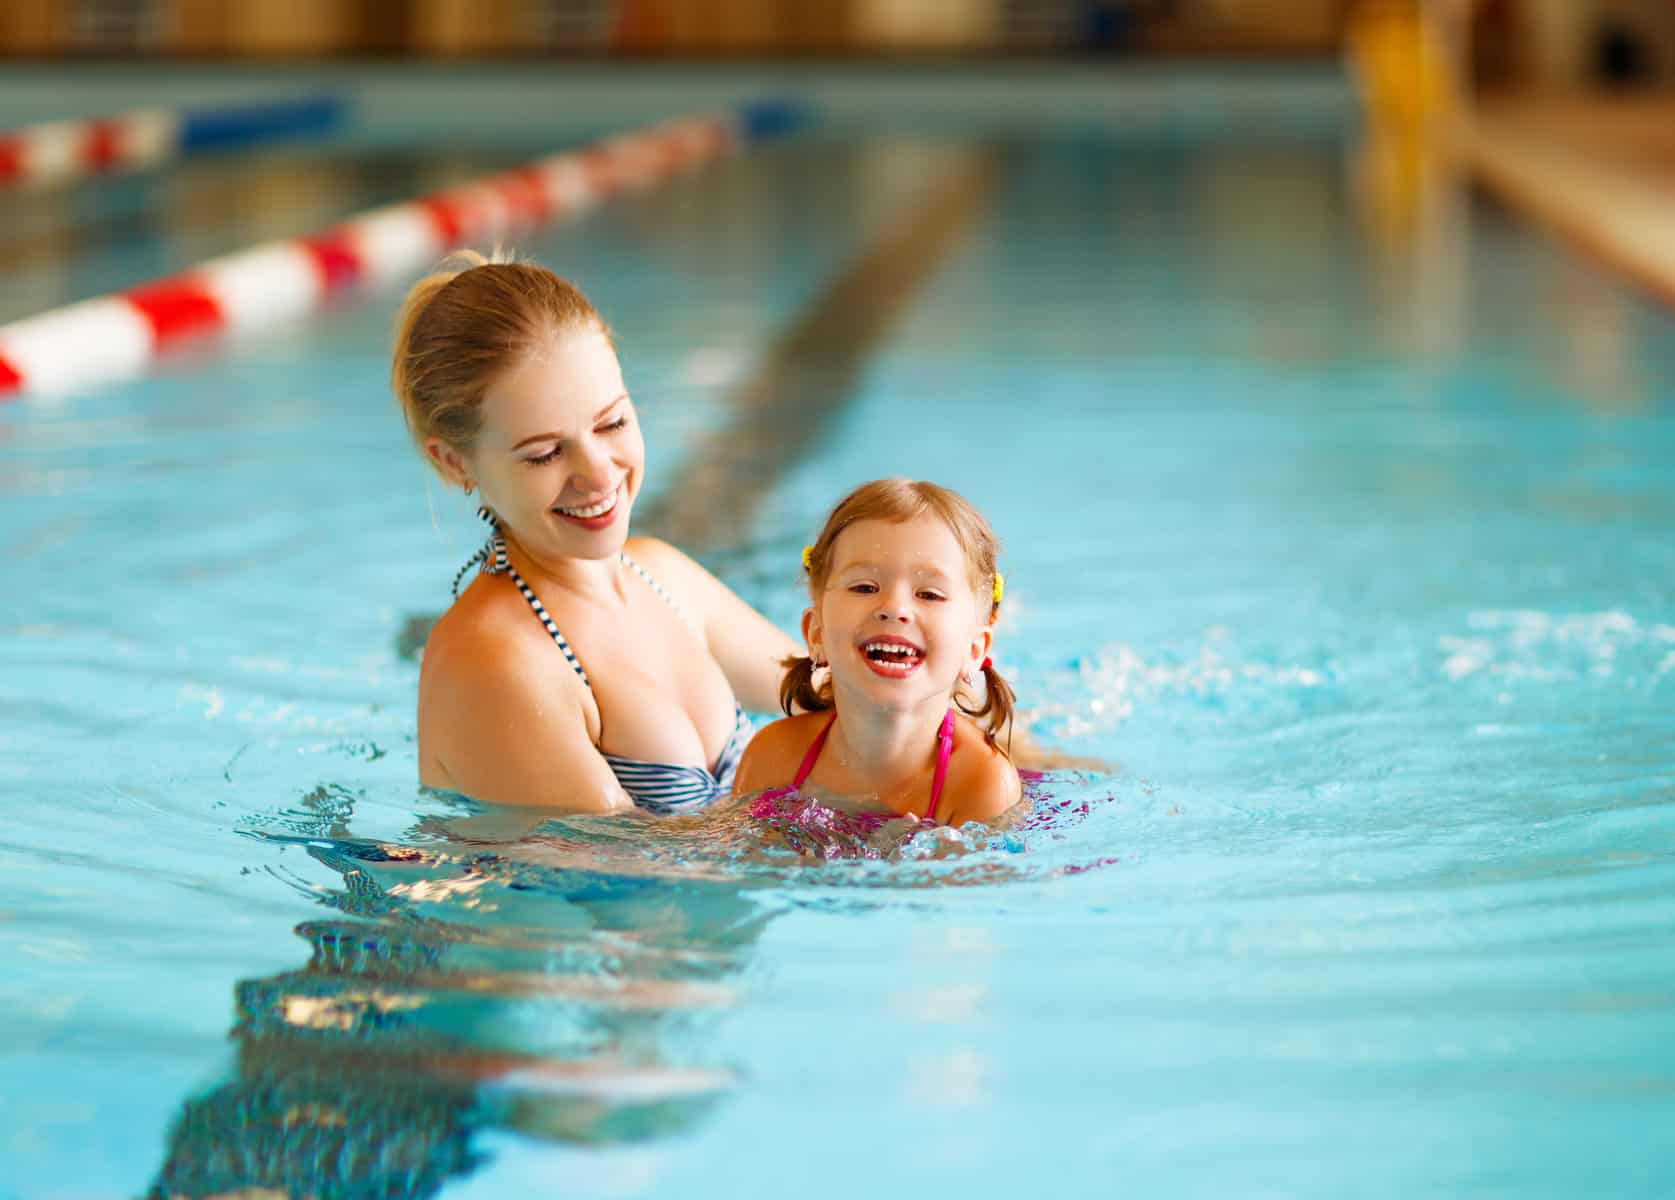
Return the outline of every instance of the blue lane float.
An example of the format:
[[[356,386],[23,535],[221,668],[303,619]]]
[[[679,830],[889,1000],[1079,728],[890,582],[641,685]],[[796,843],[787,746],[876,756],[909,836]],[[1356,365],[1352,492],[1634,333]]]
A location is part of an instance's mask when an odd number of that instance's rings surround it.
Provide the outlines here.
[[[47,122],[0,134],[0,187],[47,185],[73,179],[138,170],[181,158],[267,143],[271,141],[329,133],[345,122],[350,106],[343,96],[317,94],[294,98],[181,110],[144,109],[104,118]]]
[[[344,97],[327,95],[238,106],[223,106],[182,112],[178,144],[182,155],[219,151],[284,139],[328,133],[342,125],[348,115],[349,105]]]

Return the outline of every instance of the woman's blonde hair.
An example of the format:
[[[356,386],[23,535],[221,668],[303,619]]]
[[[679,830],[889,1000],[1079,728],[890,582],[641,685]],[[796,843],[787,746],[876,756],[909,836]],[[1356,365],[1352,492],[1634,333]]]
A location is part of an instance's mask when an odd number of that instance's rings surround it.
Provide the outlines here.
[[[828,580],[834,543],[845,529],[859,521],[880,520],[900,523],[929,513],[943,522],[963,550],[971,586],[988,603],[987,618],[991,623],[997,617],[1000,604],[997,569],[1000,544],[987,520],[960,494],[930,482],[894,478],[868,482],[854,489],[834,507],[817,539],[804,555],[810,593],[817,599]],[[956,704],[969,715],[981,720],[990,746],[997,745],[997,732],[1012,722],[1015,704],[1014,690],[987,660],[982,668],[985,686],[982,706],[972,708],[956,692]],[[786,673],[780,688],[781,705],[789,715],[795,706],[807,711],[825,710],[833,705],[829,683],[817,688],[813,682],[814,662],[806,655],[794,655],[785,660]]]
[[[472,448],[481,426],[481,404],[485,391],[498,376],[517,365],[546,338],[577,328],[592,328],[609,338],[609,331],[591,303],[574,285],[542,266],[512,261],[492,261],[473,251],[461,251],[447,258],[438,270],[415,283],[406,296],[397,321],[390,382],[411,435],[422,451],[431,436],[464,453]]]

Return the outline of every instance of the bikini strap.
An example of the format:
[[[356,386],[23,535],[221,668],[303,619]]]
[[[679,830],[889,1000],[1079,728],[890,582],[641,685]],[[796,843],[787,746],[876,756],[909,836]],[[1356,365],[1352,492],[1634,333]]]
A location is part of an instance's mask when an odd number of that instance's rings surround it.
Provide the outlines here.
[[[456,573],[452,587],[452,595],[457,599],[466,575],[475,566],[481,565],[481,573],[494,574],[504,573],[510,569],[504,541],[499,532],[498,520],[490,509],[481,505],[477,511],[477,516],[489,524],[493,532],[484,544]]]
[[[480,564],[483,573],[508,575],[583,683],[591,691],[591,683],[585,670],[540,600],[509,561],[506,544],[496,525],[496,531],[485,545],[461,567],[454,580],[453,593],[457,599],[463,579],[471,568]],[[679,603],[642,567],[623,552],[619,559],[633,571],[674,610],[678,618],[696,630],[691,619]],[[494,517],[484,508],[478,514],[492,522]]]
[[[591,681],[568,643],[553,621],[539,598],[527,584],[509,560],[504,540],[497,532],[475,561],[484,561],[484,573],[508,575],[584,685],[591,691]]]
[[[811,773],[836,719],[835,708],[831,716],[819,732],[809,747],[794,777],[790,790],[797,791],[801,789]]]
[[[932,783],[930,801],[925,820],[934,820],[945,781],[949,761],[953,750],[954,734],[954,710],[949,709],[939,729],[937,737],[937,757]]]
[[[661,598],[667,603],[681,621],[701,636],[701,632],[678,601],[641,566],[625,552],[620,552],[619,557],[620,561],[634,572]]]

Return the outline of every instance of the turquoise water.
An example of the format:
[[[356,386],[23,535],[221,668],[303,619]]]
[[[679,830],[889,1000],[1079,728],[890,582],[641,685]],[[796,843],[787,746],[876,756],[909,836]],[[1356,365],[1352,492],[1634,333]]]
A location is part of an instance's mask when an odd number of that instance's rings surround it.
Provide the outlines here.
[[[615,327],[652,453],[651,505],[737,513],[736,529],[700,554],[787,627],[799,612],[795,555],[835,496],[861,478],[904,471],[965,490],[1005,536],[1009,604],[997,651],[1042,742],[1112,767],[1053,776],[1029,826],[993,839],[920,837],[884,859],[804,860],[726,811],[671,822],[520,821],[415,789],[411,628],[437,612],[480,530],[408,450],[383,379],[391,297],[169,366],[148,380],[55,402],[0,405],[0,796],[1,943],[0,1196],[203,1194],[261,1187],[307,1195],[905,1195],[1666,1196],[1675,1165],[1664,1136],[1675,1107],[1675,474],[1671,315],[1457,189],[1439,185],[1402,225],[1348,138],[1123,136],[1092,131],[1038,137],[817,133],[598,211],[523,248],[584,284]],[[741,403],[806,312],[874,301],[832,281],[949,194],[967,198],[963,231],[923,272],[857,370],[814,357],[781,379],[783,406],[827,398],[811,453],[763,453],[719,495],[685,493],[700,464],[758,431]],[[105,250],[64,249],[82,292],[246,240],[246,205],[184,207],[165,181],[135,182]],[[298,227],[517,158],[510,150],[359,172],[291,147]]]

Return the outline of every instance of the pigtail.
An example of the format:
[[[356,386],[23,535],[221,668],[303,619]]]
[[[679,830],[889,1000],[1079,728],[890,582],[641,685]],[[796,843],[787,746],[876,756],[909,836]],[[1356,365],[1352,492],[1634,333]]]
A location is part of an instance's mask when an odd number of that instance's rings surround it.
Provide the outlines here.
[[[978,721],[990,746],[1000,750],[998,735],[1001,730],[1007,730],[1007,742],[1010,747],[1010,729],[1014,716],[1016,697],[1011,685],[1002,677],[989,660],[985,659],[982,669],[984,684],[984,703],[978,707],[969,707],[958,694],[955,701],[961,710]],[[1009,749],[1004,751],[1010,757]]]
[[[783,660],[782,665],[786,671],[780,686],[780,705],[788,716],[799,710],[806,712],[826,710],[833,706],[829,687],[817,688],[814,682],[815,663],[811,657],[804,655],[792,655]]]

